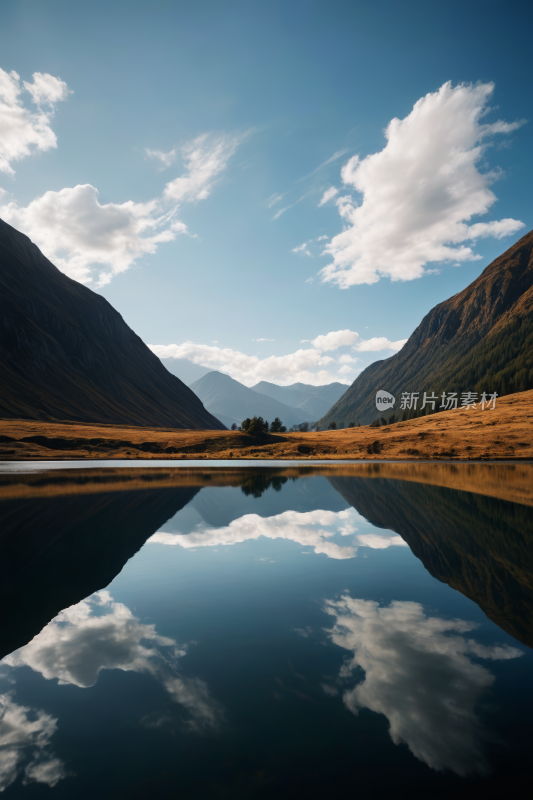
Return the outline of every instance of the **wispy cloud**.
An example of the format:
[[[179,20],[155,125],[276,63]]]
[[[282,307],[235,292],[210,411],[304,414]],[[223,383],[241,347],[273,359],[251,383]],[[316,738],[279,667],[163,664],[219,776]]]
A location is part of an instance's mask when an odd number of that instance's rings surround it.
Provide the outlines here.
[[[175,148],[167,152],[145,148],[146,153],[148,158],[157,160],[161,163],[160,170],[162,170],[170,166],[176,160],[177,152]]]
[[[275,193],[268,198],[267,203],[267,208],[271,208],[276,204],[282,200],[286,193]]]
[[[301,178],[296,181],[301,182],[307,178],[311,177],[319,171],[324,167],[337,160],[347,153],[348,149],[347,148],[337,151],[329,158],[323,162],[311,172]]]
[[[230,135],[224,134],[204,134],[183,145],[180,151],[186,167],[185,173],[167,183],[161,196],[144,203],[129,202],[100,204],[98,190],[89,184],[47,192],[23,207],[12,201],[0,207],[0,213],[3,218],[27,234],[60,269],[71,277],[82,282],[96,281],[97,286],[104,286],[116,275],[128,269],[142,257],[156,252],[160,244],[172,241],[180,234],[189,234],[186,224],[177,218],[179,208],[185,203],[196,203],[208,197],[235,150],[248,134]],[[159,154],[167,158],[171,154]],[[46,90],[39,88],[41,95]]]

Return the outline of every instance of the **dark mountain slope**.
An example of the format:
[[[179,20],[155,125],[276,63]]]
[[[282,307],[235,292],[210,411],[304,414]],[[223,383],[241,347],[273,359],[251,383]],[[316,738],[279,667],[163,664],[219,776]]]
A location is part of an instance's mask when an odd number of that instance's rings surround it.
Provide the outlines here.
[[[143,490],[61,497],[10,500],[0,503],[0,659],[27,643],[61,610],[77,603],[94,592],[104,588],[120,573],[125,564],[163,524],[185,506],[200,489],[193,487],[178,487],[171,489]]]
[[[330,483],[355,509],[375,526],[398,532],[431,575],[474,601],[490,619],[509,634],[528,646],[533,648],[533,508],[481,495],[434,486],[383,479],[331,478]]]
[[[304,422],[309,419],[300,410],[285,404],[268,396],[258,393],[226,375],[217,371],[213,371],[191,384],[190,388],[196,393],[210,413],[224,420],[231,418],[239,424],[248,417],[261,416],[270,422],[276,417],[280,418],[287,427]]]
[[[326,414],[329,409],[347,390],[347,385],[336,382],[326,385],[316,386],[298,383],[287,386],[280,386],[266,381],[262,381],[256,385],[250,388],[254,391],[266,395],[286,404],[300,409],[309,421],[314,421]]]
[[[221,423],[207,412],[192,391],[168,371],[104,298],[60,272],[26,236],[0,220],[0,367],[2,374],[2,390],[0,398],[0,417],[49,420],[70,420],[163,427],[221,429]]]
[[[533,231],[526,235],[485,269],[482,274],[463,291],[435,307],[422,321],[399,353],[386,360],[373,363],[359,375],[350,388],[319,422],[319,428],[324,429],[334,419],[340,427],[355,421],[365,424],[379,416],[375,406],[375,393],[380,390],[391,392],[397,399],[397,409],[402,391],[459,391],[496,391],[501,395],[533,388]]]

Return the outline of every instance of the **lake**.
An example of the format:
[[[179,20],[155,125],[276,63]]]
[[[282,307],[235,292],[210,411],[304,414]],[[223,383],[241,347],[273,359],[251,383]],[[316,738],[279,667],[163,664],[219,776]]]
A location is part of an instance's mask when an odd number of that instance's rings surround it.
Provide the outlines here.
[[[0,464],[0,788],[6,798],[278,798],[411,795],[436,797],[515,792],[529,776],[533,709],[533,467],[529,464],[263,464],[177,465],[171,462],[45,463]]]

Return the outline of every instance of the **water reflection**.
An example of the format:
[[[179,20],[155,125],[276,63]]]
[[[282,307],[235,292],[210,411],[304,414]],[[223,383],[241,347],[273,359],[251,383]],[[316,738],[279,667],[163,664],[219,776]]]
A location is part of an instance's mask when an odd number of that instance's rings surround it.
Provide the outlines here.
[[[57,720],[43,711],[19,705],[14,700],[10,693],[0,695],[0,788],[2,792],[22,774],[24,785],[34,782],[46,784],[52,788],[67,774],[64,763],[52,753],[50,741],[57,728]]]
[[[388,607],[380,607],[376,602],[344,596],[338,601],[328,600],[324,608],[334,619],[334,625],[329,634],[333,642],[353,654],[344,664],[340,674],[342,679],[349,679],[358,668],[363,668],[366,677],[355,686],[344,692],[343,701],[356,716],[361,708],[366,708],[386,716],[390,724],[390,736],[396,745],[404,743],[417,758],[438,772],[448,769],[463,777],[472,773],[488,775],[489,766],[483,747],[486,734],[477,713],[477,706],[482,695],[494,681],[494,675],[472,659],[513,659],[522,655],[522,651],[508,645],[488,647],[462,635],[474,629],[476,624],[457,619],[449,620],[425,614],[421,604],[413,602],[392,602]]]
[[[175,534],[161,531],[150,537],[149,542],[173,546],[178,545],[186,549],[237,544],[249,540],[256,540],[262,536],[271,539],[283,539],[290,540],[305,547],[311,547],[315,553],[322,554],[335,559],[346,559],[355,557],[359,545],[381,550],[394,545],[407,546],[399,535],[362,534],[355,535],[358,530],[355,524],[361,517],[352,509],[338,512],[319,510],[304,512],[289,511],[273,516],[264,518],[254,514],[248,514],[232,521],[228,526],[217,528],[207,528],[198,524],[195,531],[187,534]],[[335,535],[352,536],[352,545],[342,545],[330,540]]]
[[[187,653],[187,646],[179,646],[174,639],[158,635],[153,624],[142,623],[124,604],[115,602],[108,591],[100,591],[87,599],[63,611],[25,646],[5,658],[2,663],[13,668],[27,666],[48,680],[57,679],[60,684],[69,684],[82,688],[94,686],[101,670],[114,669],[149,674],[162,684],[173,700],[187,711],[185,723],[190,729],[199,732],[216,728],[222,720],[222,708],[210,695],[207,685],[201,679],[182,676],[178,661]]]

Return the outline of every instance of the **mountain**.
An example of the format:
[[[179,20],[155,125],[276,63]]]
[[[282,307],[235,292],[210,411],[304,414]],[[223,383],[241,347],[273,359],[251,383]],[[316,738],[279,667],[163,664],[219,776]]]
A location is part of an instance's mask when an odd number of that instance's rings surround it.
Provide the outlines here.
[[[280,386],[266,381],[262,381],[251,388],[257,392],[299,409],[309,421],[314,421],[325,415],[329,409],[346,391],[348,387],[344,384],[336,382],[321,386],[316,386],[298,383],[287,386]]]
[[[60,272],[26,236],[0,220],[0,367],[2,374],[2,393],[0,399],[0,417],[49,420],[73,420],[86,422],[197,429],[222,429],[221,423],[207,412],[193,392],[175,376],[171,375],[157,358],[104,298]]]
[[[29,498],[0,501],[0,659],[29,642],[53,618],[63,609],[75,604],[95,592],[108,586],[128,561],[144,544],[146,540],[188,503],[200,489],[193,487],[108,492],[95,494]]]
[[[214,370],[189,386],[197,395],[211,414],[222,420],[232,419],[239,425],[246,417],[261,416],[270,422],[278,416],[287,427],[307,421],[307,417],[297,409],[265,395],[256,392],[228,376]]]
[[[400,534],[431,575],[474,601],[491,620],[510,635],[529,647],[533,647],[533,508],[470,492],[395,480],[333,477],[328,479],[341,496],[373,525]]]
[[[188,359],[172,358],[161,358],[163,364],[169,372],[177,377],[188,386],[205,375],[209,373],[212,369],[195,364]]]
[[[334,419],[339,427],[344,427],[355,421],[366,425],[379,416],[375,404],[376,391],[384,390],[395,395],[397,412],[402,391],[436,392],[496,392],[500,395],[533,389],[533,231],[527,234],[492,263],[466,289],[432,309],[397,354],[386,360],[374,362],[357,377],[353,384],[318,423],[319,429],[325,429]]]

